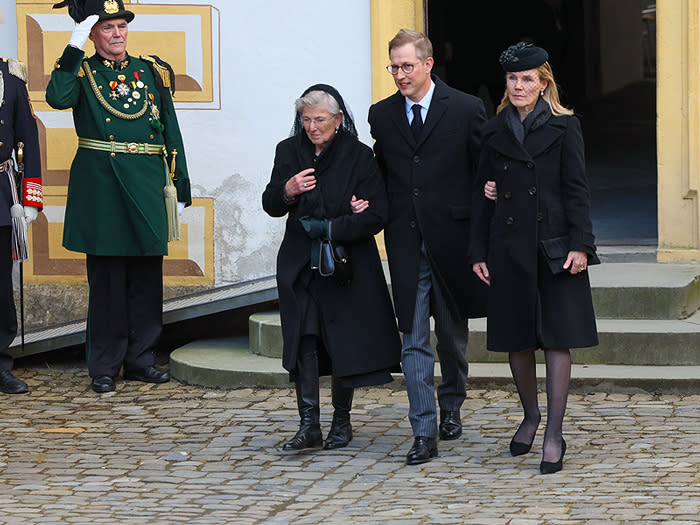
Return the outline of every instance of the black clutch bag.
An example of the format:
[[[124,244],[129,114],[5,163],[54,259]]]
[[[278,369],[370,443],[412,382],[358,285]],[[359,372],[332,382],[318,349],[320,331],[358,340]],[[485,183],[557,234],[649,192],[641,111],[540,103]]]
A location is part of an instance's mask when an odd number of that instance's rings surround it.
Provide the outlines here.
[[[349,285],[352,280],[352,266],[347,249],[341,245],[335,244],[329,240],[325,240],[321,242],[320,253],[319,272],[321,276],[333,278],[337,283],[343,286]]]
[[[556,275],[567,271],[563,267],[569,252],[569,238],[566,236],[562,236],[540,241],[540,247],[552,274]],[[600,264],[600,261],[596,254],[588,254],[588,266]]]

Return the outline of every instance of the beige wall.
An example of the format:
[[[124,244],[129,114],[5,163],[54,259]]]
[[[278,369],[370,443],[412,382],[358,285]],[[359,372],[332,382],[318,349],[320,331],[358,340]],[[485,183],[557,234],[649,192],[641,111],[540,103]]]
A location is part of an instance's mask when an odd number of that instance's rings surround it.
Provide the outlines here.
[[[700,262],[700,220],[698,204],[698,188],[700,184],[700,118],[699,114],[700,42],[698,28],[700,0],[658,0],[657,5],[657,140],[658,162],[658,217],[659,243],[657,257],[660,262]]]

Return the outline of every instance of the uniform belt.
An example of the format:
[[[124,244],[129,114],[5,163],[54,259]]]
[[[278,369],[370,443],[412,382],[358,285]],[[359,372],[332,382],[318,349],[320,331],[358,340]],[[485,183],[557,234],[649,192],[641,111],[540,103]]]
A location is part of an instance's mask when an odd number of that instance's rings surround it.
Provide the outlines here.
[[[151,155],[157,155],[164,154],[166,150],[164,145],[145,143],[105,141],[93,139],[79,138],[78,144],[79,148],[91,149],[113,153],[142,154]]]

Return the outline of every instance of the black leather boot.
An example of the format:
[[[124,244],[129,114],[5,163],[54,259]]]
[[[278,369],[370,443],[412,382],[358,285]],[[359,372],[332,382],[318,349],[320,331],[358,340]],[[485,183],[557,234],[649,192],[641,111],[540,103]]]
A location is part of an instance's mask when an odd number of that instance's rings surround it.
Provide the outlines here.
[[[309,448],[319,448],[324,445],[319,422],[320,416],[318,359],[316,352],[307,352],[299,355],[296,388],[297,401],[300,418],[300,429],[293,438],[283,445],[283,450],[288,451]]]
[[[352,429],[350,419],[350,412],[352,404],[354,389],[350,387],[344,387],[340,381],[333,375],[332,382],[332,402],[334,409],[334,413],[331,428],[324,444],[324,449],[330,450],[340,448],[347,446],[352,439]]]

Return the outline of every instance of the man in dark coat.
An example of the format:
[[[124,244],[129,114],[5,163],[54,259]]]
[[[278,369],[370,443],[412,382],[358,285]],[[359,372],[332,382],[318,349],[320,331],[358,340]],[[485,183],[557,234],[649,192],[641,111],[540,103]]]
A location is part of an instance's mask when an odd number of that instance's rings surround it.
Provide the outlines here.
[[[370,107],[369,121],[375,142],[375,153],[386,184],[389,201],[389,221],[384,233],[399,328],[403,332],[402,365],[406,380],[410,406],[409,416],[415,440],[407,456],[407,464],[423,463],[437,455],[436,441],[438,428],[433,384],[434,372],[434,354],[430,344],[430,315],[434,318],[443,379],[438,388],[438,399],[441,411],[439,434],[441,439],[455,439],[461,435],[460,408],[466,396],[467,363],[465,355],[468,335],[466,318],[485,316],[485,287],[470,274],[467,262],[470,209],[474,169],[479,157],[480,130],[485,118],[484,106],[479,99],[451,88],[430,73],[433,65],[432,46],[426,35],[402,29],[389,44],[390,64],[388,69],[400,91]]]
[[[87,333],[88,368],[94,392],[115,391],[115,379],[124,365],[124,378],[152,383],[169,382],[169,373],[156,368],[152,351],[162,332],[162,261],[175,229],[170,228],[183,208],[191,203],[189,182],[182,140],[170,92],[173,77],[171,68],[155,56],[132,57],[126,53],[128,26],[135,14],[126,10],[121,0],[88,0],[84,3],[68,2],[69,10],[76,23],[70,42],[57,62],[46,91],[47,102],[56,109],[72,109],[79,147],[72,165],[66,207],[63,244],[69,250],[86,253],[89,294]],[[164,152],[170,154],[171,177],[178,196],[168,214],[163,187],[171,185],[164,161]],[[85,59],[82,48],[89,37],[93,42],[97,53]]]
[[[17,60],[0,58],[0,277],[0,391],[13,394],[28,392],[27,385],[11,373],[13,361],[7,350],[17,333],[17,319],[12,288],[12,222],[26,221],[27,226],[35,220],[43,205],[39,143],[36,122],[33,115],[26,87],[27,74],[25,65]],[[12,157],[13,149],[20,161],[20,149],[24,170],[23,184],[18,187],[15,175],[15,166]],[[20,197],[24,205],[23,217],[19,206]],[[16,205],[12,216],[10,209]]]

